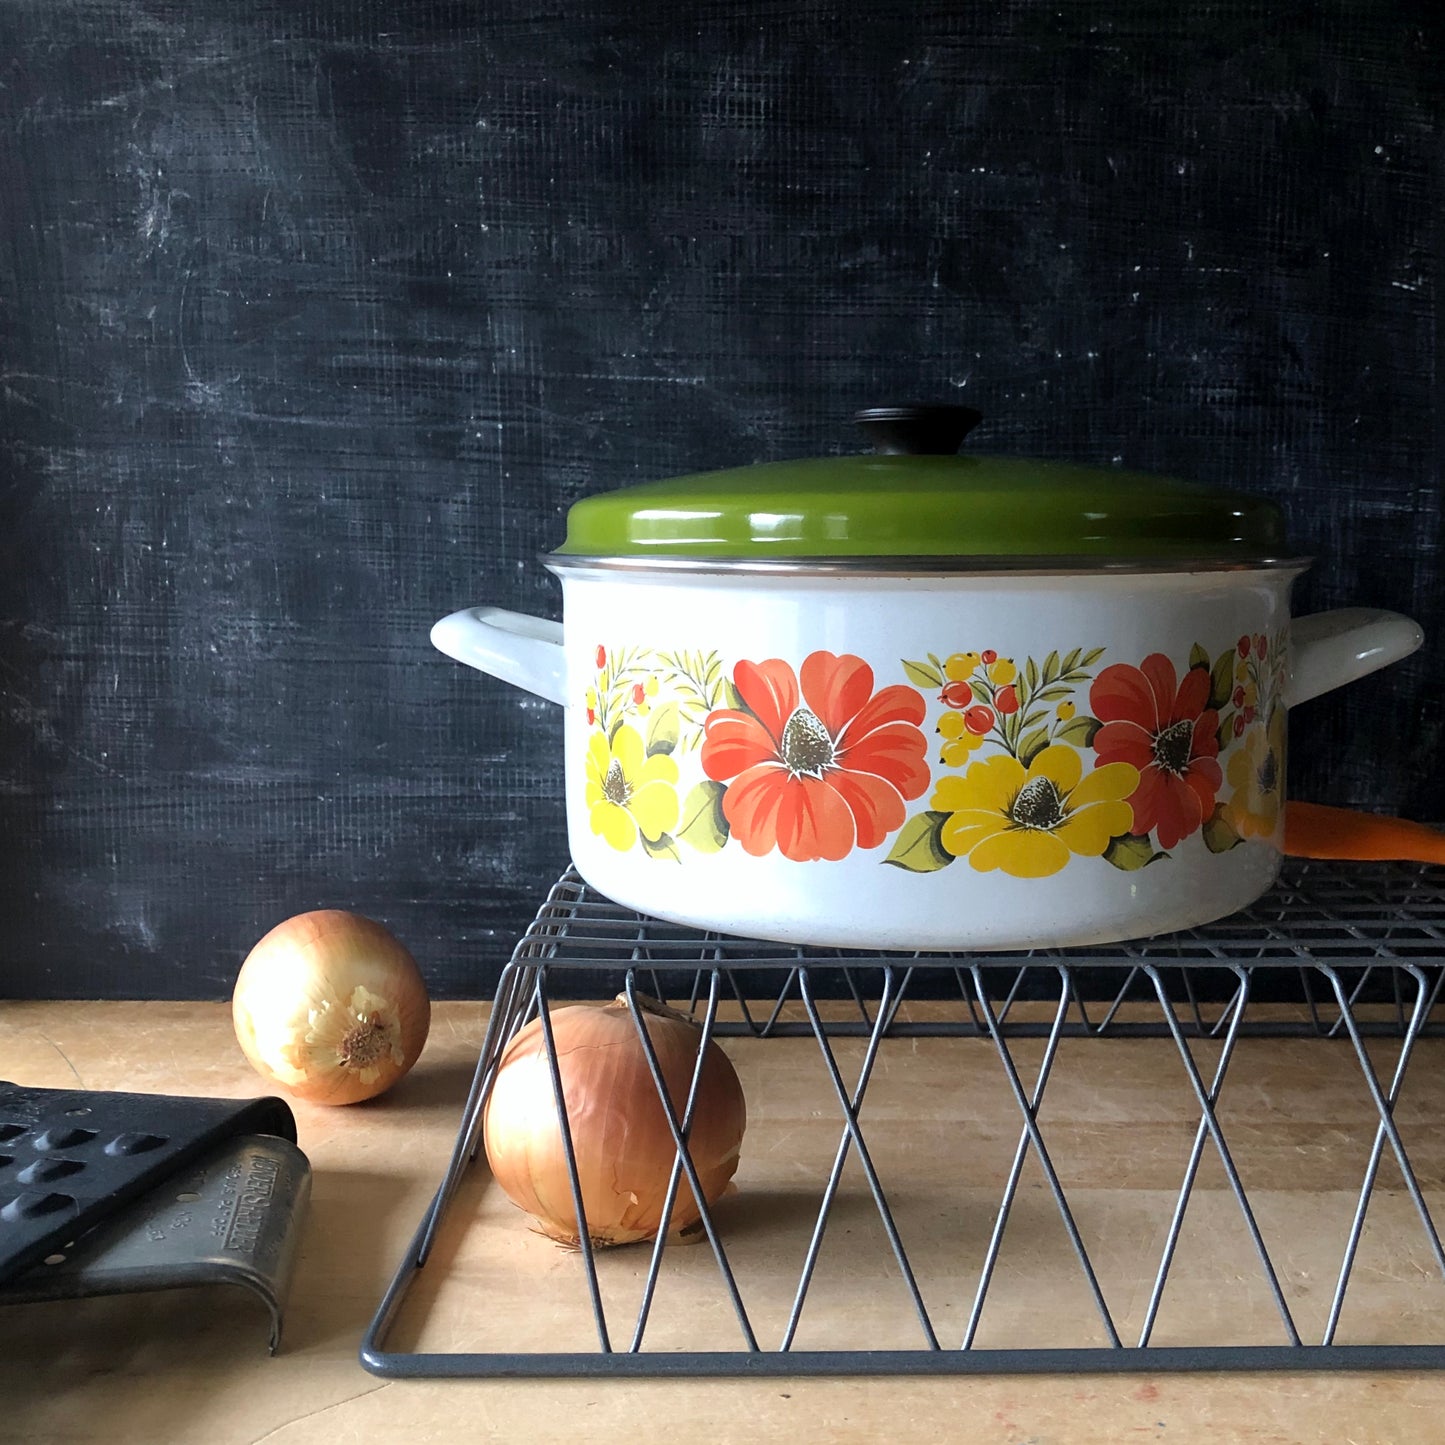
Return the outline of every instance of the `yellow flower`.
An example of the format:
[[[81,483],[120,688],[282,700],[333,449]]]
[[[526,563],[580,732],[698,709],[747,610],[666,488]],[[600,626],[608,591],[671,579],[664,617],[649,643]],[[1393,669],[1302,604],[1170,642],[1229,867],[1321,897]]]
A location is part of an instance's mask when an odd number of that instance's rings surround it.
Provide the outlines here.
[[[932,795],[932,808],[951,814],[941,830],[942,847],[955,856],[966,857],[977,871],[1001,870],[1013,877],[1038,878],[1058,873],[1073,855],[1099,857],[1113,838],[1132,831],[1133,815],[1127,800],[1139,784],[1139,770],[1126,763],[1106,764],[1083,776],[1079,752],[1057,743],[1041,751],[1027,769],[1014,757],[1000,754],[970,765],[963,777],[943,777]]]
[[[953,681],[964,681],[969,678],[980,662],[980,655],[977,651],[952,654],[945,662],[944,671],[947,678]]]
[[[988,675],[991,682],[996,686],[1005,686],[1015,681],[1018,676],[1018,670],[1011,658],[1000,658],[988,667]]]
[[[596,710],[598,703],[598,696],[595,688],[589,687],[586,691],[585,702],[588,709]]]
[[[679,773],[671,756],[661,753],[647,757],[640,733],[625,724],[618,727],[610,742],[602,732],[592,734],[586,762],[586,796],[592,831],[604,837],[611,847],[622,852],[634,846],[639,831],[653,843],[677,824],[680,809],[675,786]]]
[[[1251,727],[1230,756],[1226,771],[1227,780],[1235,791],[1223,809],[1223,816],[1241,837],[1270,837],[1276,832],[1282,801],[1285,722],[1283,709],[1276,709],[1267,727],[1258,725]]]
[[[1076,705],[1068,700],[1059,704],[1056,710],[1056,717],[1061,721],[1069,721],[1076,715]]]

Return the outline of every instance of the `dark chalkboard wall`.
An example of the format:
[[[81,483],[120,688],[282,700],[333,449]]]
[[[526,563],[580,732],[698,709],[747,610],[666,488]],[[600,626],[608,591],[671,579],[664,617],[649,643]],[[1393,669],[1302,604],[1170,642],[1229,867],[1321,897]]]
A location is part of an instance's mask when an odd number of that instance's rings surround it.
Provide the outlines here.
[[[589,491],[708,466],[853,448],[851,410],[896,399],[964,399],[988,415],[971,446],[1179,473],[1271,493],[1289,506],[1299,546],[1323,559],[1300,589],[1303,609],[1349,602],[1400,608],[1442,632],[1439,254],[1445,49],[1430,7],[1355,0],[1311,5],[1197,4],[583,4],[4,0],[0,24],[0,995],[222,997],[259,933],[304,907],[351,907],[385,920],[414,948],[438,995],[485,995],[542,886],[565,863],[557,713],[431,651],[428,625],[455,606],[485,600],[556,615],[556,587],[534,558],[559,540],[566,506]],[[1297,795],[1445,818],[1439,646],[1296,716]]]

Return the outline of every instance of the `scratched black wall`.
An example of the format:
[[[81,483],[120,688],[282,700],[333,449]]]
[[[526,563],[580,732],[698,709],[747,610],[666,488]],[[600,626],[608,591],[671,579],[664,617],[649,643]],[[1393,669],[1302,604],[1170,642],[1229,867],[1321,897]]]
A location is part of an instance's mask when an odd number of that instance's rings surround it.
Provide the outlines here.
[[[413,947],[439,995],[484,995],[544,884],[565,862],[556,712],[431,652],[425,633],[440,614],[480,600],[554,614],[558,595],[534,556],[558,541],[567,504],[594,489],[715,465],[852,448],[845,418],[861,403],[960,397],[988,414],[977,447],[1181,473],[1271,493],[1289,506],[1299,547],[1322,558],[1299,595],[1303,608],[1351,602],[1401,608],[1443,635],[1438,266],[1445,49],[1430,7],[1355,0],[1316,4],[706,4],[595,0],[572,5],[4,0],[0,24],[0,994],[223,997],[250,942],[287,913],[327,904],[383,918]],[[1439,642],[1410,663],[1296,715],[1296,795],[1445,818]]]

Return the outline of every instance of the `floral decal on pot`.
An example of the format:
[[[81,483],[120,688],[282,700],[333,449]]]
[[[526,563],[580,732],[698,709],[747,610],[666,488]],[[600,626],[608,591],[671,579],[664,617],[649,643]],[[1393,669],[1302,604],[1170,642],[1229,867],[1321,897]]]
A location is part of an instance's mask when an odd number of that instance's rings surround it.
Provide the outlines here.
[[[678,758],[700,747],[707,717],[739,699],[717,652],[664,651],[635,647],[611,649],[600,643],[595,649],[595,680],[585,694],[586,721],[593,732],[588,745],[585,794],[591,830],[620,852],[640,845],[648,855],[680,861],[679,840],[704,853],[717,852],[727,840],[727,826],[721,811],[722,787],[710,781],[700,782],[680,796]]]
[[[586,797],[591,828],[617,850],[629,849],[641,838],[645,847],[657,848],[679,820],[678,767],[668,752],[646,753],[643,737],[628,723],[620,723],[610,738],[604,733],[595,733],[590,740],[586,764]]]
[[[878,683],[873,667],[861,657],[816,650],[798,664],[776,657],[727,665],[718,652],[596,646],[592,685],[586,689],[585,799],[591,830],[612,848],[675,861],[732,847],[759,858],[775,853],[795,862],[839,861],[857,850],[881,850],[881,861],[914,873],[936,872],[963,858],[972,869],[1031,879],[1052,876],[1080,858],[1132,871],[1161,862],[1195,835],[1215,854],[1277,833],[1284,786],[1284,635],[1249,634],[1215,657],[1198,644],[1181,663],[1158,651],[1136,662],[1108,660],[1102,646],[1016,659],[986,648],[899,662],[908,683]],[[931,708],[936,712],[937,770],[931,768],[924,726]],[[910,815],[907,806],[927,795],[927,807]]]
[[[710,780],[727,786],[721,804],[731,835],[752,855],[776,851],[795,861],[840,860],[856,847],[875,848],[904,822],[905,802],[918,798],[928,787],[927,743],[920,726],[925,716],[925,701],[915,689],[894,685],[875,692],[873,670],[862,658],[819,651],[808,656],[797,673],[783,659],[738,663],[733,676],[741,707],[713,712],[706,721],[701,763]]]
[[[1134,817],[1131,832],[1141,836],[1155,835],[1160,849],[1169,850],[1197,830],[1212,813],[1223,776],[1219,763],[1218,714],[1211,706],[1211,672],[1203,665],[1188,668],[1181,681],[1168,657],[1155,652],[1138,665],[1116,664],[1104,668],[1090,689],[1090,704],[1101,725],[1092,742],[1100,764],[1126,764],[1136,770],[1137,784],[1127,798]]]
[[[1094,674],[1106,649],[1057,651],[1019,663],[988,648],[902,662],[909,679],[940,690],[939,763],[964,772],[937,780],[928,809],[909,818],[885,861],[913,872],[934,872],[964,857],[974,869],[1025,878],[1050,877],[1076,857],[1099,858],[1120,869],[1135,870],[1168,859],[1179,844],[1197,833],[1212,852],[1227,851],[1248,837],[1270,837],[1278,820],[1283,748],[1282,677],[1278,662],[1282,637],[1271,644],[1261,633],[1212,658],[1202,646],[1192,648],[1182,677],[1170,657],[1156,652],[1135,663],[1110,663]],[[1219,757],[1234,747],[1228,777]],[[1261,707],[1271,723],[1256,726]]]
[[[1234,686],[1228,702],[1234,712],[1225,715],[1218,730],[1222,747],[1233,747],[1224,770],[1230,796],[1216,810],[1205,830],[1206,842],[1218,852],[1247,839],[1273,836],[1279,824],[1283,805],[1286,713],[1282,699],[1286,679],[1284,636],[1281,632],[1271,641],[1264,633],[1240,637],[1231,664]]]
[[[1085,776],[1081,751],[1066,745],[1053,743],[1040,751],[1026,767],[1015,757],[1003,753],[970,765],[964,777],[943,777],[933,795],[933,807],[942,813],[938,840],[947,858],[964,857],[979,871],[999,869],[1015,877],[1040,878],[1060,871],[1073,856],[1102,857],[1116,836],[1130,832],[1133,817],[1126,799],[1138,784],[1139,772],[1125,763],[1095,767]]]
[[[942,687],[938,699],[948,708],[938,726],[945,739],[940,761],[958,767],[987,742],[993,742],[1027,766],[1038,753],[1055,741],[1086,746],[1099,726],[1093,718],[1078,714],[1073,697],[1079,684],[1090,679],[1090,669],[1105,653],[1102,647],[1086,652],[1077,648],[1063,656],[1052,651],[1041,666],[1028,658],[1022,674],[1013,660],[990,649],[952,654],[943,662],[931,654],[927,662],[902,662],[906,676],[926,687]]]
[[[989,648],[902,663],[912,681],[939,688],[938,700],[947,708],[937,727],[943,741],[938,760],[950,767],[964,769],[962,776],[943,776],[936,784],[927,810],[910,818],[885,861],[913,872],[934,872],[963,857],[979,872],[1000,871],[1019,878],[1047,877],[1062,870],[1074,857],[1106,858],[1125,867],[1134,824],[1130,799],[1140,784],[1139,768],[1119,759],[1098,764],[1088,750],[1103,724],[1079,705],[1080,694],[1106,650],[1076,648],[1018,662]]]

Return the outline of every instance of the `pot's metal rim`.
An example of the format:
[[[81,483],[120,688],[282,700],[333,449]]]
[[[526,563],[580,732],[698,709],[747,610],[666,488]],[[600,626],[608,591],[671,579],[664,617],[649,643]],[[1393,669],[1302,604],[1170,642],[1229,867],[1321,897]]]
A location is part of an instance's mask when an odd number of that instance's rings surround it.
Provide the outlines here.
[[[1024,578],[1105,575],[1177,575],[1207,573],[1285,572],[1302,573],[1312,565],[1312,557],[1210,558],[1118,558],[1083,556],[850,556],[827,558],[736,558],[617,555],[586,556],[548,552],[540,559],[553,572],[601,570],[632,574],[638,573],[878,578],[907,576],[988,577],[1010,576]]]

